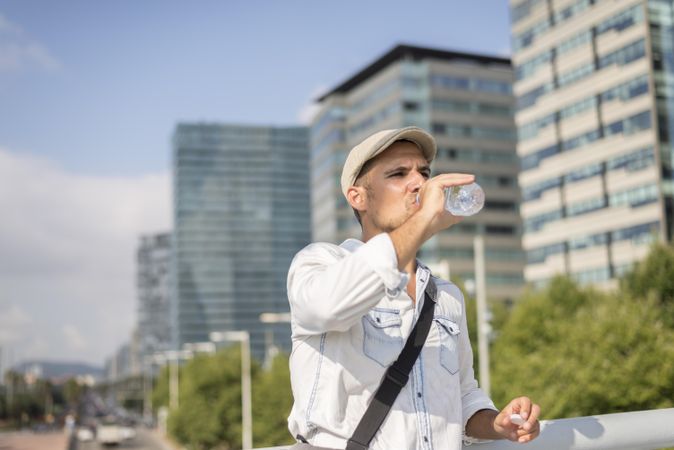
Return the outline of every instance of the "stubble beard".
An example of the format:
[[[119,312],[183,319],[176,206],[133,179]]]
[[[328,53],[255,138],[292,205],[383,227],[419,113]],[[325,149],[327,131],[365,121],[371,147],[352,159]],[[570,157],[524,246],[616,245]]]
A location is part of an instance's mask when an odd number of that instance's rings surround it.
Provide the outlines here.
[[[386,233],[390,233],[398,228],[407,221],[409,217],[413,214],[412,208],[410,204],[405,204],[405,212],[395,217],[388,219],[386,222],[380,223],[379,220],[375,220],[375,226],[380,230]]]
[[[387,219],[385,222],[381,222],[377,216],[372,218],[373,225],[379,230],[385,233],[390,233],[402,225],[413,213],[412,204],[405,202],[405,212],[395,217]],[[374,200],[376,198],[375,191],[366,180],[363,185],[370,200]]]

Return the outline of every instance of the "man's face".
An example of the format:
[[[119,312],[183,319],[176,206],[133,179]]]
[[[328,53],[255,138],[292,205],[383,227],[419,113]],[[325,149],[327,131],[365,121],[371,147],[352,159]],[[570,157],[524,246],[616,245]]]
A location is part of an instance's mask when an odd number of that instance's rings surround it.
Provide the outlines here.
[[[430,167],[417,145],[408,141],[398,141],[369,162],[365,173],[357,180],[356,185],[365,187],[366,207],[361,213],[364,227],[371,227],[373,232],[390,232],[402,225],[418,208],[416,201],[416,195],[422,185],[430,176]]]

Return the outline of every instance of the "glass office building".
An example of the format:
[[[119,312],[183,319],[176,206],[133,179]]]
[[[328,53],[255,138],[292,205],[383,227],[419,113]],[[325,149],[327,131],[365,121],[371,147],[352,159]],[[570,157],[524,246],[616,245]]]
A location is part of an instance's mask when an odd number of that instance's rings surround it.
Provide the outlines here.
[[[653,239],[671,241],[673,231],[672,210],[674,192],[672,173],[674,110],[674,16],[672,0],[511,0],[513,62],[517,78],[514,87],[517,100],[518,153],[523,164],[519,180],[523,197],[521,209],[524,223],[523,245],[527,256],[525,279],[543,286],[557,273],[571,274],[578,282],[612,286],[615,279],[646,254]]]
[[[287,270],[294,254],[310,242],[308,131],[305,127],[273,127],[183,123],[178,125],[173,138],[174,156],[174,235],[172,255],[174,346],[181,347],[184,343],[207,341],[211,331],[246,330],[250,332],[253,355],[262,360],[265,353],[265,333],[274,332],[274,343],[287,350],[290,344],[290,328],[288,324],[262,324],[258,316],[264,312],[288,312],[286,288]]]
[[[435,136],[438,146],[438,155],[432,167],[434,173],[449,172],[473,173],[486,192],[486,204],[483,211],[433,238],[424,245],[420,257],[440,275],[447,276],[447,272],[464,280],[474,279],[473,237],[477,234],[484,234],[488,293],[491,298],[512,299],[518,295],[523,285],[524,256],[521,246],[520,192],[517,181],[519,163],[516,151],[516,130],[514,122],[515,99],[512,93],[513,71],[508,58],[401,45],[386,53],[319,99],[321,108],[312,123],[311,136],[312,224],[315,240],[339,243],[347,238],[360,236],[360,228],[340,189],[340,174],[347,152],[365,137],[379,130],[414,125],[424,128]]]
[[[141,236],[139,247],[137,251],[137,269],[138,321],[137,325],[141,363],[145,357],[171,348],[170,307],[170,287],[169,276],[171,245],[171,233],[166,233]]]

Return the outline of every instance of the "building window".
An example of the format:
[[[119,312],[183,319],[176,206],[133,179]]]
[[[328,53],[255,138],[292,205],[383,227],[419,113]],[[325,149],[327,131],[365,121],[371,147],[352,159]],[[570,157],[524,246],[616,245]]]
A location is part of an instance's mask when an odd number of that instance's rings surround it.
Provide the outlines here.
[[[548,256],[560,254],[564,252],[564,243],[558,243],[550,245],[531,249],[526,252],[526,258],[528,264],[539,264],[545,262]]]
[[[557,188],[561,186],[562,177],[555,177],[539,183],[523,188],[522,191],[523,201],[529,201],[539,199],[545,191]]]
[[[528,155],[522,157],[521,162],[521,167],[523,171],[532,169],[539,166],[540,162],[559,153],[559,147],[558,143],[553,145],[545,148]]]
[[[525,232],[529,233],[539,231],[548,223],[560,220],[562,217],[562,210],[558,209],[545,213],[537,215],[527,218],[524,222]]]
[[[648,147],[636,151],[615,157],[607,161],[607,170],[618,170],[623,169],[629,172],[637,171],[655,164],[655,157],[653,147]]]
[[[500,235],[516,235],[516,227],[507,225],[486,225],[485,230],[487,234]]]
[[[534,6],[545,1],[546,0],[526,0],[516,5],[511,6],[511,23],[514,24],[529,16],[530,13]]]
[[[618,207],[627,205],[632,208],[652,203],[657,201],[659,192],[657,186],[654,184],[650,184],[612,194],[609,197],[609,203],[611,207]]]
[[[510,211],[516,211],[516,206],[514,202],[506,201],[490,200],[485,201],[485,207],[487,210]]]
[[[609,234],[606,232],[591,235],[587,235],[570,239],[569,246],[571,250],[578,250],[598,246],[606,245],[608,241]]]
[[[610,279],[610,271],[608,267],[599,268],[577,272],[572,274],[573,279],[582,285],[595,283],[602,282],[606,281]]]
[[[595,163],[570,172],[564,176],[565,183],[572,183],[594,177],[602,173],[602,163]]]
[[[567,216],[572,217],[587,214],[597,210],[605,208],[607,205],[606,201],[604,197],[598,197],[578,202],[574,203],[566,206],[566,212]]]
[[[512,45],[513,49],[513,52],[517,52],[532,45],[535,40],[546,32],[551,26],[550,19],[546,17],[525,31],[513,37]]]
[[[598,64],[598,68],[602,69],[612,65],[616,65],[621,66],[626,65],[645,56],[645,41],[641,38],[640,40],[599,58]]]
[[[616,242],[628,240],[635,244],[645,244],[656,240],[659,232],[660,222],[656,221],[650,223],[642,224],[617,230],[611,233],[611,238],[613,242]]]
[[[410,112],[417,111],[419,108],[419,104],[416,102],[407,101],[403,102],[403,109]]]

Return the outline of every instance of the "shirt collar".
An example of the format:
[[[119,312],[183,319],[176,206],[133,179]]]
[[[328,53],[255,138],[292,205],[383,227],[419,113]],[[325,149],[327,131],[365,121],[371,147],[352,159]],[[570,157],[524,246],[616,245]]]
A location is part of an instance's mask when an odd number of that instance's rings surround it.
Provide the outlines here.
[[[352,253],[354,252],[364,244],[363,242],[357,239],[351,238],[350,238],[346,240],[341,244],[340,243],[340,247]]]

